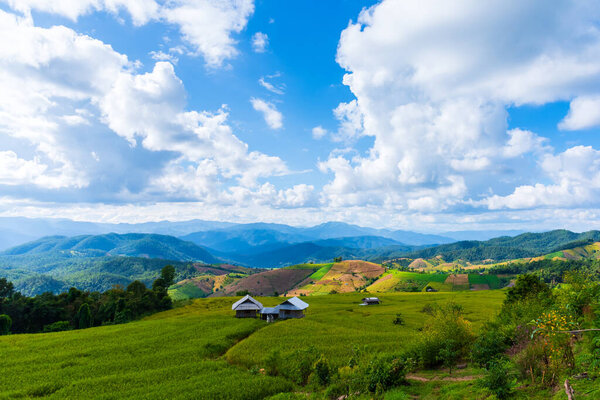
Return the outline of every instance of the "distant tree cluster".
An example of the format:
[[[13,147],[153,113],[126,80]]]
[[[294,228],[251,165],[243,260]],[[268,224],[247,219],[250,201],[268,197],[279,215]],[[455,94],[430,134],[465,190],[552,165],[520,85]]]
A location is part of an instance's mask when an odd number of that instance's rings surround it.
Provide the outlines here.
[[[3,278],[0,279],[0,335],[10,333],[23,333],[52,332],[73,329],[82,329],[94,326],[127,322],[148,314],[172,308],[172,302],[166,289],[175,282],[175,268],[167,264],[162,270],[160,277],[154,281],[152,288],[148,288],[141,281],[133,281],[125,288],[121,286],[116,286],[102,293],[83,291],[73,288],[64,293],[58,295],[48,292],[32,297],[26,297],[15,291],[12,283]]]

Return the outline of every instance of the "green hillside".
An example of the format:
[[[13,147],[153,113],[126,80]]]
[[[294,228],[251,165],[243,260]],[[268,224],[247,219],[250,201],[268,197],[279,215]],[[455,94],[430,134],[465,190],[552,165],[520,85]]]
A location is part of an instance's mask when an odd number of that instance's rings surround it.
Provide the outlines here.
[[[413,336],[425,316],[420,310],[428,302],[445,302],[452,299],[464,305],[467,316],[476,328],[499,308],[503,293],[489,292],[451,294],[431,293],[404,293],[381,295],[384,302],[380,307],[366,309],[359,306],[361,294],[326,296],[308,299],[310,306],[304,319],[283,321],[268,325],[262,320],[234,318],[231,310],[232,298],[201,299],[188,306],[157,314],[144,320],[127,324],[48,334],[18,335],[0,337],[0,399],[43,397],[51,399],[114,398],[124,399],[153,398],[188,399],[257,399],[280,393],[290,393],[298,390],[296,384],[286,377],[272,377],[257,373],[258,369],[268,367],[270,353],[277,352],[281,357],[278,367],[285,370],[285,359],[296,351],[314,346],[317,352],[326,355],[333,366],[343,366],[352,355],[353,348],[359,346],[369,352],[393,353],[408,343],[400,338]],[[406,326],[392,325],[393,317],[400,312],[405,316]],[[264,305],[274,305],[280,302],[275,298],[258,298]]]

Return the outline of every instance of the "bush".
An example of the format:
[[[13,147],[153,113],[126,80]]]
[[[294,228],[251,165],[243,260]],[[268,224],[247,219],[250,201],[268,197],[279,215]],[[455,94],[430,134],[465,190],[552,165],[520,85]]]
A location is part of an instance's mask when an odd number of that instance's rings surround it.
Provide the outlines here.
[[[247,290],[241,290],[236,292],[236,296],[243,296],[248,295],[251,293]]]
[[[4,314],[0,314],[0,335],[9,335],[12,324],[12,320],[9,315]]]
[[[399,313],[398,313],[393,321],[393,324],[402,326],[405,325],[405,321],[401,314]]]
[[[330,369],[328,361],[325,357],[321,356],[321,358],[315,363],[314,370],[314,375],[317,382],[321,385],[325,385],[329,384],[330,380]]]
[[[365,374],[366,386],[368,391],[373,392],[384,391],[404,383],[407,368],[406,366],[406,362],[398,357],[380,356],[372,359],[367,368]]]
[[[475,363],[482,367],[488,367],[488,365],[504,353],[508,347],[508,341],[505,335],[497,329],[493,328],[484,331],[473,343],[471,354],[471,360]]]
[[[473,340],[470,323],[462,317],[462,307],[454,303],[448,303],[444,306],[435,308],[433,313],[424,326],[418,341],[412,350],[413,355],[418,359],[423,366],[428,367],[432,367],[455,362],[452,360],[457,360],[467,355]]]
[[[489,363],[488,368],[484,376],[480,382],[481,386],[486,388],[500,400],[509,398],[511,396],[514,384],[514,381],[511,376],[508,362],[505,360],[499,360],[497,359]]]
[[[44,326],[43,331],[45,333],[53,332],[57,332],[69,330],[71,329],[71,326],[69,321],[57,321],[57,322],[50,324]]]

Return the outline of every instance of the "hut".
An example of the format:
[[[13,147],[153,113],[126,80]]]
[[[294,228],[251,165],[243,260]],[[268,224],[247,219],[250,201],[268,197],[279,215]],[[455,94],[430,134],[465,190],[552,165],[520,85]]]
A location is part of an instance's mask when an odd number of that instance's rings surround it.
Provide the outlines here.
[[[368,297],[362,299],[362,304],[360,305],[371,305],[380,304],[381,301],[376,297]]]
[[[304,318],[304,311],[309,305],[305,302],[301,300],[297,297],[293,297],[288,299],[282,303],[277,307],[279,311],[278,317],[279,319],[298,318]]]
[[[236,318],[257,318],[257,312],[263,309],[263,307],[261,303],[254,299],[249,295],[247,295],[232,305],[232,310],[236,310]]]
[[[260,315],[261,319],[271,322],[277,319],[281,319],[300,318],[304,317],[304,311],[309,305],[297,297],[293,297],[284,301],[284,302],[279,305],[275,307],[266,307],[260,310]]]

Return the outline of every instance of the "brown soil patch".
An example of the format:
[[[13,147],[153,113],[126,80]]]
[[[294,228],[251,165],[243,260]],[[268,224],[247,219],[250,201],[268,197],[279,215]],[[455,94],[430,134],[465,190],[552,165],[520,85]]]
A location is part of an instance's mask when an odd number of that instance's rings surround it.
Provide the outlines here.
[[[364,261],[356,260],[349,260],[347,261],[343,261],[339,263],[334,264],[330,271],[323,277],[326,279],[331,276],[335,276],[341,274],[360,274],[368,278],[373,278],[377,277],[381,275],[385,272],[385,268],[378,264],[373,263]]]
[[[411,262],[408,267],[412,269],[423,269],[428,267],[427,263],[421,258],[418,258]]]
[[[490,288],[488,284],[473,284],[471,288],[471,290],[475,291],[486,290],[490,290]]]
[[[238,291],[248,290],[252,295],[263,296],[270,296],[275,292],[282,294],[292,289],[314,272],[310,269],[276,269],[254,274],[241,279],[235,283],[214,294],[216,296],[230,295],[234,294]]]
[[[453,275],[449,275],[445,282],[446,284],[459,285],[467,285],[469,284],[468,279],[468,274],[451,274]]]

